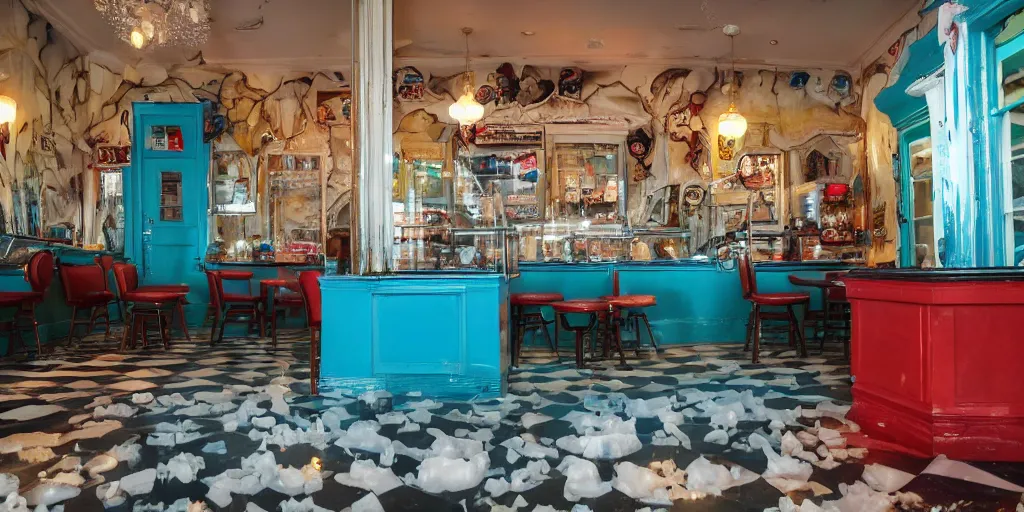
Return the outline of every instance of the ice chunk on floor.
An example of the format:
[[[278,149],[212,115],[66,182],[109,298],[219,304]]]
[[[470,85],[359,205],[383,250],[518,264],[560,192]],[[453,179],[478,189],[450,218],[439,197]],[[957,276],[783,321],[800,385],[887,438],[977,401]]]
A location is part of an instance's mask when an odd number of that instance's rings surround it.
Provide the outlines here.
[[[484,485],[484,490],[492,496],[496,498],[506,494],[510,489],[510,483],[505,478],[489,478]]]
[[[719,496],[723,491],[733,487],[743,485],[757,480],[758,475],[739,466],[728,468],[722,465],[712,463],[702,456],[700,456],[688,465],[685,471],[687,476],[686,487],[689,490]]]
[[[322,475],[320,471],[310,465],[306,465],[301,468],[290,467],[278,467],[276,477],[269,479],[267,487],[272,490],[290,496],[295,496],[301,494],[311,494],[323,489],[323,484]],[[265,479],[265,475],[261,475],[261,481]]]
[[[641,398],[630,400],[626,403],[625,409],[625,413],[630,416],[636,418],[650,418],[657,417],[659,412],[666,409],[670,409],[675,403],[675,396],[662,396],[646,400]]]
[[[204,453],[223,455],[227,453],[225,441],[221,440],[223,441],[219,441],[208,443],[200,450]]]
[[[666,433],[677,439],[682,446],[688,450],[692,449],[691,446],[691,442],[688,436],[679,429],[675,424],[668,422],[663,422],[663,426]]]
[[[20,479],[15,475],[8,473],[0,473],[0,496],[7,496],[12,493],[16,493],[18,491],[20,484]]]
[[[391,410],[393,401],[393,396],[390,392],[382,390],[363,392],[358,398],[362,406],[377,414],[384,413]]]
[[[120,481],[120,486],[123,491],[133,496],[150,493],[153,488],[157,474],[157,470],[153,468],[149,468],[123,477]]]
[[[836,510],[840,512],[886,512],[892,510],[894,505],[898,500],[897,496],[872,490],[868,485],[861,481],[857,481],[851,485],[840,483],[839,488],[842,498],[834,501],[826,501],[822,504],[825,510]]]
[[[728,444],[729,440],[729,434],[724,430],[713,430],[706,435],[703,440],[705,443],[722,445],[724,446]]]
[[[621,462],[614,465],[615,475],[611,483],[612,487],[628,496],[644,503],[670,506],[672,502],[669,496],[669,488],[675,483],[647,468],[638,466],[630,462]]]
[[[433,428],[428,428],[427,433],[435,437],[434,441],[431,445],[430,449],[433,455],[453,459],[470,459],[475,455],[483,451],[483,444],[479,441],[468,439],[463,439],[449,436],[439,429]]]
[[[308,497],[302,501],[298,501],[293,498],[290,498],[279,505],[280,509],[280,512],[333,512],[329,509],[320,507],[316,505],[311,497]],[[247,512],[254,512],[247,509]]]
[[[409,478],[407,482],[427,492],[435,493],[444,492],[457,492],[475,487],[481,483],[490,464],[490,460],[486,452],[482,452],[473,456],[470,460],[435,457],[428,458],[421,463],[416,478]]]
[[[566,436],[556,440],[556,446],[571,453],[582,456],[588,459],[605,459],[612,460],[621,458],[636,452],[642,448],[642,444],[636,434],[611,433],[607,434],[599,433],[580,437],[574,436]]]
[[[124,404],[118,403],[106,407],[100,406],[95,409],[93,415],[94,418],[112,417],[127,418],[133,416],[139,409]]]
[[[518,493],[525,492],[539,485],[542,481],[547,480],[551,467],[545,460],[535,460],[527,463],[526,467],[514,470],[510,476],[510,491]]]
[[[23,462],[34,464],[44,462],[52,459],[56,457],[56,453],[51,448],[43,447],[34,447],[26,450],[18,451],[18,459]]]
[[[120,445],[116,445],[106,452],[120,462],[126,462],[130,466],[135,465],[141,459],[141,445],[137,444],[138,436],[133,436]]]
[[[364,489],[379,495],[401,486],[403,482],[388,468],[379,467],[371,460],[356,460],[352,464],[348,473],[339,473],[334,477],[337,482],[343,485]]]
[[[765,454],[767,458],[767,468],[762,476],[767,479],[774,478],[778,478],[794,480],[804,482],[808,481],[813,471],[813,467],[807,463],[789,456],[776,454],[770,446],[763,446],[762,450]]]
[[[527,441],[521,436],[510,438],[500,444],[508,450],[513,450],[520,455],[533,459],[554,458],[558,458],[558,452],[556,449],[543,446],[534,442]]]
[[[552,417],[541,414],[531,412],[527,412],[522,415],[521,422],[524,428],[529,429],[533,426],[539,424],[544,423],[553,419]]]
[[[47,479],[42,479],[34,486],[23,494],[23,496],[28,506],[40,506],[47,507],[75,497],[81,493],[81,489],[77,486]]]
[[[139,405],[143,405],[151,403],[154,399],[154,394],[147,392],[141,393],[136,393],[132,395],[131,399],[133,403]]]
[[[911,481],[915,475],[877,463],[865,465],[862,478],[866,484],[874,490],[879,492],[892,493],[900,489]]]
[[[333,443],[337,446],[348,449],[357,449],[373,453],[382,453],[391,446],[391,440],[377,433],[381,427],[376,421],[356,421],[349,427],[347,431],[342,431],[339,438]]]
[[[188,453],[179,453],[168,461],[167,464],[162,463],[158,463],[157,470],[157,476],[162,482],[172,478],[176,478],[183,483],[186,484],[196,480],[199,471],[206,468],[205,460],[201,457]]]
[[[563,495],[567,501],[575,502],[582,498],[596,498],[610,492],[612,487],[611,482],[602,481],[597,467],[593,462],[570,455],[565,457],[561,463],[556,469],[567,477],[563,492]]]

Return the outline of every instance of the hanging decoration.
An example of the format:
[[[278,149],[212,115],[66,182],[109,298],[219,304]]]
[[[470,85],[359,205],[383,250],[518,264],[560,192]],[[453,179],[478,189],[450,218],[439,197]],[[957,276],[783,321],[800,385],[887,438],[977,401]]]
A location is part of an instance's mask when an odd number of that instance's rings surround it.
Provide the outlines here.
[[[473,75],[470,70],[469,51],[469,36],[474,29],[467,27],[462,29],[466,42],[466,70],[463,77],[463,94],[457,101],[450,106],[448,111],[450,117],[458,122],[462,126],[470,126],[482,119],[485,111],[484,106],[477,102],[473,90]]]
[[[735,61],[735,49],[734,44],[735,38],[740,32],[739,26],[733,25],[726,25],[722,31],[730,38],[730,55],[732,63],[732,74],[734,82],[730,88],[730,106],[728,110],[720,116],[718,128],[719,136],[728,139],[737,139],[742,137],[746,133],[747,127],[747,120],[740,114],[735,105],[735,98],[738,88],[738,84],[736,80]]]
[[[94,0],[94,5],[119,38],[137,49],[151,49],[162,46],[195,48],[207,43],[210,30],[210,0]]]

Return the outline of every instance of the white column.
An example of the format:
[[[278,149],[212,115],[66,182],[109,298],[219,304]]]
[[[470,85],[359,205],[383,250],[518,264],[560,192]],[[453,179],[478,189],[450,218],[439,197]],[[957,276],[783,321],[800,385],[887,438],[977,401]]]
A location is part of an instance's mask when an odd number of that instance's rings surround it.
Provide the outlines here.
[[[392,0],[353,0],[353,71],[352,75],[353,107],[353,203],[352,208],[354,233],[352,238],[353,256],[352,271],[360,275],[378,274],[390,271],[393,240],[392,183],[393,144],[392,139],[392,21],[393,15]]]

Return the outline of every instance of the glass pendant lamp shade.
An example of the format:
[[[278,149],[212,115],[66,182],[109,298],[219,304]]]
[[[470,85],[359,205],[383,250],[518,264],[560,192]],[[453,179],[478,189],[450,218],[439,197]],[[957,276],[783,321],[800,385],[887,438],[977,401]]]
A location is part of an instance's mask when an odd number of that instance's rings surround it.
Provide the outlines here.
[[[747,120],[741,115],[733,103],[728,111],[720,116],[718,127],[719,135],[731,138],[740,138],[747,132]]]
[[[0,124],[9,123],[13,123],[16,117],[17,105],[13,98],[6,96],[0,95]]]
[[[469,126],[474,124],[482,118],[485,110],[483,105],[477,102],[472,92],[467,88],[463,95],[449,107],[448,112],[453,119],[459,122],[460,126]]]

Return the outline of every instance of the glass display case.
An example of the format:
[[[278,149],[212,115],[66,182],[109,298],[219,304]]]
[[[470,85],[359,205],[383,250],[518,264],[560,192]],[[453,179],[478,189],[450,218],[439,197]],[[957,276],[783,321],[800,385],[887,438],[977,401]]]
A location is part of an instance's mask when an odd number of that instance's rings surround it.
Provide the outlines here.
[[[446,226],[404,225],[395,227],[396,234],[392,268],[397,271],[449,270],[503,273],[510,276],[518,275],[519,245],[518,235],[513,228],[498,227],[492,228],[454,228]]]
[[[256,214],[257,187],[258,183],[256,159],[240,150],[231,150],[219,151],[215,149],[211,161],[211,174],[210,179],[212,196],[210,202],[213,215],[224,214]]]
[[[553,145],[554,181],[549,203],[553,205],[555,216],[572,220],[585,219],[594,224],[614,224],[620,222],[625,213],[625,185],[623,171],[622,143],[605,142],[577,142],[555,138]]]
[[[447,145],[440,143],[404,143],[401,149],[401,158],[396,159],[393,171],[393,190],[392,194],[394,221],[396,226],[401,225],[437,224],[450,215],[452,202],[452,165],[450,159],[446,158],[448,151]]]
[[[461,160],[456,185],[456,200],[470,209],[474,207],[472,197],[465,197],[475,191],[489,191],[494,195],[500,195],[502,214],[510,222],[536,221],[543,218],[545,210],[543,202],[545,174],[542,168],[544,160],[544,152],[538,149],[520,148],[501,148],[484,147],[475,149]]]
[[[269,245],[275,253],[273,260],[286,263],[303,263],[317,259],[322,251],[322,243],[325,223],[322,191],[325,187],[324,172],[326,155],[320,154],[274,153],[267,155],[268,189]]]
[[[690,233],[679,229],[667,229],[665,230],[640,230],[634,231],[629,250],[630,260],[635,261],[668,261],[686,259],[691,258],[691,249],[689,245]]]

